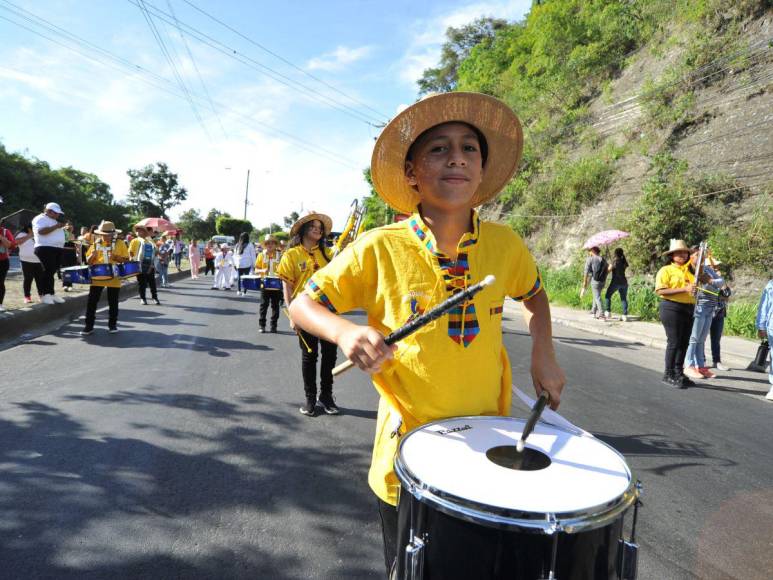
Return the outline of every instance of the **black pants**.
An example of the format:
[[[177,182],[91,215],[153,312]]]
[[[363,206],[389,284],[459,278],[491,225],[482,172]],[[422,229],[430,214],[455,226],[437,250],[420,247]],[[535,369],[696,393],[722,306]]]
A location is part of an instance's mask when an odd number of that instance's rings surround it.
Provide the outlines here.
[[[243,290],[246,294],[246,289],[243,289],[241,283],[241,276],[249,274],[250,268],[251,267],[247,267],[245,268],[237,268],[237,274],[238,272],[237,281],[237,290],[241,292]]]
[[[97,305],[100,299],[104,287],[100,286],[91,285],[88,298],[86,314],[85,328],[90,331],[94,325]],[[118,316],[118,307],[120,287],[107,287],[107,296],[109,309],[108,328],[116,328]]]
[[[398,509],[377,497],[378,508],[382,529],[384,556],[387,578],[389,577],[397,555],[398,514]]]
[[[320,348],[321,348],[322,358],[320,372],[320,387],[321,395],[326,396],[332,395],[333,381],[332,371],[335,366],[337,351],[337,345],[319,338],[300,329],[299,343],[302,353],[302,372],[304,384],[304,390],[307,398],[316,397],[317,393],[316,378],[316,365]],[[311,351],[307,350],[304,340]]]
[[[723,332],[725,320],[725,315],[714,316],[710,329],[710,337],[712,360],[714,364],[721,362],[721,348],[720,343]]]
[[[683,371],[684,361],[693,324],[693,305],[679,303],[668,300],[661,300],[659,307],[659,315],[667,336],[667,345],[665,353],[665,372],[680,375]]]
[[[259,325],[261,328],[265,328],[268,309],[270,304],[272,312],[271,313],[271,328],[276,329],[278,322],[280,305],[279,307],[280,298],[282,293],[280,290],[264,290],[261,291],[261,301],[259,313]]]
[[[3,303],[5,295],[5,280],[10,267],[9,259],[0,260],[0,306]]]
[[[34,249],[35,254],[41,262],[43,270],[41,277],[41,289],[43,295],[54,295],[54,278],[59,268],[62,254],[62,248],[46,246],[41,246]]]
[[[206,275],[210,272],[213,276],[215,273],[214,258],[206,258],[205,261],[205,266],[204,275]]]
[[[31,297],[31,290],[33,279],[39,296],[42,295],[42,282],[41,278],[43,273],[43,269],[41,264],[36,262],[28,262],[22,261],[21,264],[23,276],[23,292],[25,297]]]
[[[146,300],[146,290],[149,286],[153,300],[158,300],[155,276],[155,269],[151,268],[147,273],[141,273],[137,275],[139,295],[142,300]]]

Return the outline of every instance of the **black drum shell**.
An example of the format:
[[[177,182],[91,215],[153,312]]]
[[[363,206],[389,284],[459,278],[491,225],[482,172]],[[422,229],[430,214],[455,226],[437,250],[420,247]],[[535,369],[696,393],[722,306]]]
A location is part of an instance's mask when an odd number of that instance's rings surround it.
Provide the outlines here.
[[[410,539],[411,506],[418,524],[419,535],[427,538],[423,556],[424,566],[423,580],[492,580],[496,579],[521,580],[535,580],[546,577],[550,567],[554,536],[541,533],[493,528],[466,521],[444,513],[425,503],[417,500],[404,486],[398,508],[397,578],[404,578],[405,548]],[[622,534],[624,513],[601,527],[571,534],[557,531],[558,541],[555,577],[561,580],[615,580],[619,578],[618,561],[618,547]]]

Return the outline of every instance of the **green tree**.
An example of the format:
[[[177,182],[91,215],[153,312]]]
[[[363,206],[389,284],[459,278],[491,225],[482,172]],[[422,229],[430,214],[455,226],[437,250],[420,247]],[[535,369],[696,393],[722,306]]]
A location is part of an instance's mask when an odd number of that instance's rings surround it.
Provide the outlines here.
[[[209,223],[202,218],[198,210],[194,209],[190,209],[182,213],[179,218],[174,221],[176,225],[183,230],[183,235],[187,238],[194,238],[198,240],[204,240],[208,239],[216,233],[215,227],[210,227]]]
[[[288,229],[298,220],[300,216],[299,216],[298,212],[293,211],[289,216],[285,216],[283,219],[284,226]]]
[[[158,162],[154,165],[148,165],[138,170],[130,169],[126,172],[130,179],[130,189],[128,197],[129,205],[138,212],[148,216],[168,218],[167,213],[169,209],[178,205],[187,199],[187,190],[179,184],[178,175],[170,171],[167,164],[162,162]]]
[[[217,235],[229,235],[238,238],[242,232],[252,233],[253,225],[249,220],[245,220],[223,216],[217,217],[216,226]]]
[[[364,180],[368,183],[371,193],[362,200],[365,207],[365,216],[363,221],[365,229],[367,230],[390,223],[394,220],[395,211],[382,200],[375,190],[373,185],[370,166],[363,171]]]
[[[435,92],[447,92],[455,90],[457,83],[457,71],[460,64],[469,54],[472,48],[486,40],[492,39],[497,31],[507,26],[507,20],[484,17],[459,28],[449,27],[446,31],[447,40],[442,47],[440,62],[437,67],[426,69],[418,82],[420,95]]]

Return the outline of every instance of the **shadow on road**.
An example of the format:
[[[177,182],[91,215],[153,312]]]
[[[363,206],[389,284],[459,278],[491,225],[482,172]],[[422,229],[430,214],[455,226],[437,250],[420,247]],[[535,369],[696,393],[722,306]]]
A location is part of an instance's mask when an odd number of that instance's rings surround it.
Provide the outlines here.
[[[366,471],[362,452],[351,445],[328,450],[311,443],[307,446],[287,442],[286,431],[232,425],[214,436],[148,425],[153,430],[185,440],[185,453],[131,437],[98,437],[60,408],[31,400],[14,404],[20,415],[14,419],[0,418],[0,470],[3,491],[0,495],[0,554],[4,578],[106,579],[149,578],[221,579],[240,578],[304,578],[315,565],[295,552],[283,521],[290,512],[296,519],[359,527],[371,520],[366,508],[374,502],[366,486],[331,465]],[[297,429],[302,419],[288,412],[262,413],[255,398],[242,398],[239,404],[201,396],[123,391],[107,396],[76,395],[67,399],[119,405],[160,405],[188,409],[203,417],[232,418],[265,416]],[[356,541],[326,542],[322,533],[316,535],[335,567],[330,577],[373,578],[373,564],[365,561]]]

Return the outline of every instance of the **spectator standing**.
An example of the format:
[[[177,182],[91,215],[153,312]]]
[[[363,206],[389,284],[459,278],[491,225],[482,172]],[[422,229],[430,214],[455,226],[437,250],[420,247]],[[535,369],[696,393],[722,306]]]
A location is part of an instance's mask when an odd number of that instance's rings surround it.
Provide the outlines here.
[[[168,240],[166,235],[162,235],[157,251],[158,265],[158,271],[161,285],[164,289],[169,286],[168,281],[168,269],[172,251],[172,247]]]
[[[64,299],[55,295],[54,277],[60,266],[65,239],[64,229],[67,224],[61,220],[64,213],[58,203],[51,202],[46,205],[43,212],[34,218],[32,222],[35,246],[34,251],[41,263],[43,268],[42,282],[43,288],[43,294],[41,302],[45,304],[63,303]]]
[[[240,236],[234,251],[234,263],[237,270],[237,296],[246,295],[247,291],[246,288],[242,288],[241,281],[241,277],[250,273],[254,266],[257,257],[254,245],[249,240],[249,234],[243,231]]]
[[[773,278],[767,284],[762,293],[758,308],[755,324],[759,338],[766,339],[770,343],[770,338],[773,333]],[[770,388],[765,399],[773,401],[773,356],[771,356],[769,350],[769,378]]]
[[[188,248],[188,256],[190,264],[191,274],[191,279],[198,279],[199,275],[200,256],[198,244],[197,240],[194,238],[192,238]]]
[[[727,313],[727,298],[720,298],[711,323],[710,332],[710,339],[712,359],[712,367],[723,372],[733,370],[721,362],[721,339],[723,332],[725,320]]]
[[[662,381],[666,385],[682,389],[696,384],[684,374],[684,362],[693,324],[695,278],[690,269],[690,251],[683,240],[672,239],[668,251],[662,254],[669,257],[669,264],[661,268],[656,275],[655,290],[660,299],[659,315],[667,337],[667,344],[665,354],[665,369]]]
[[[697,288],[693,325],[686,357],[687,365],[684,372],[689,377],[695,379],[709,379],[717,376],[707,368],[705,360],[705,342],[709,332],[719,300],[723,297],[729,297],[730,292],[723,279],[709,266],[704,265]],[[694,271],[699,267],[697,261],[700,253],[697,245],[691,248],[690,268]]]
[[[591,309],[591,313],[595,318],[604,319],[604,312],[601,295],[605,285],[608,273],[608,262],[601,256],[599,247],[595,246],[589,249],[589,256],[585,262],[583,283],[580,293],[580,297],[582,298],[589,283],[591,287],[593,299],[593,303]]]
[[[5,294],[5,281],[10,265],[10,259],[9,261],[10,252],[15,246],[15,239],[11,231],[0,225],[0,313],[7,310],[3,305]]]
[[[23,284],[24,304],[32,303],[31,293],[32,283],[34,280],[39,300],[42,298],[42,287],[41,282],[42,272],[42,266],[40,261],[34,253],[34,236],[32,232],[32,224],[28,222],[16,236],[16,244],[19,250],[19,257],[21,264],[23,279]]]
[[[173,257],[175,266],[178,272],[181,270],[181,260],[183,252],[184,246],[184,242],[181,240],[179,231],[176,232],[172,241],[171,242]]]
[[[130,259],[140,263],[140,272],[137,277],[140,300],[143,305],[147,305],[146,292],[149,285],[152,298],[157,305],[161,304],[158,298],[155,277],[155,269],[157,249],[147,229],[141,226],[135,226],[136,237],[131,242],[129,246],[129,251]]]
[[[206,244],[204,249],[205,269],[204,276],[210,273],[214,276],[215,272],[215,268],[214,264],[215,258],[215,253],[213,243],[210,239]]]
[[[605,317],[609,319],[611,310],[611,298],[614,296],[615,292],[619,292],[622,309],[622,321],[627,322],[628,308],[627,296],[628,290],[628,283],[625,272],[629,264],[626,259],[622,248],[616,248],[614,251],[614,257],[607,271],[612,273],[612,278],[610,284],[605,293]]]

